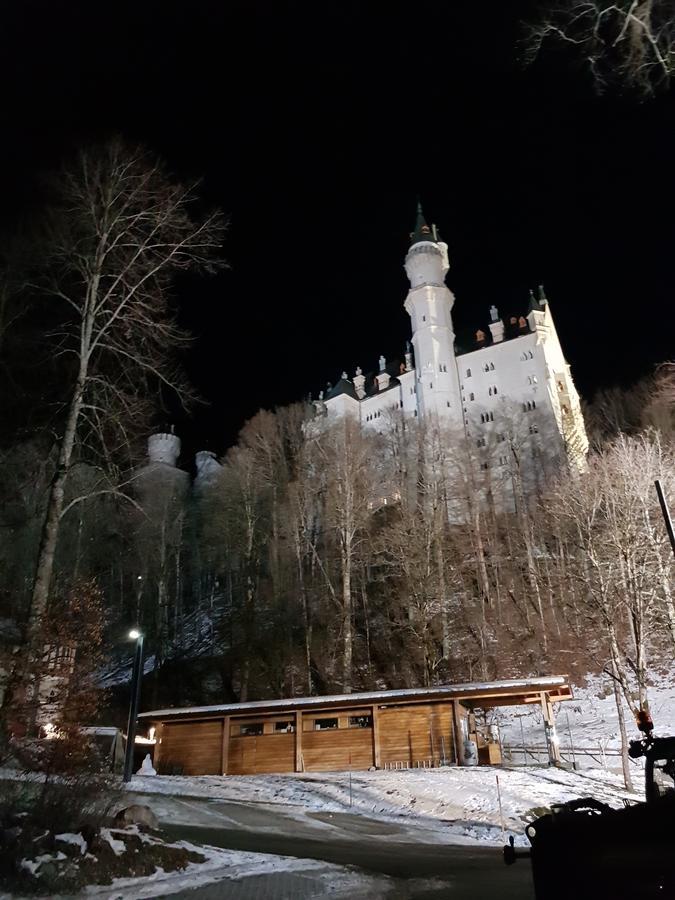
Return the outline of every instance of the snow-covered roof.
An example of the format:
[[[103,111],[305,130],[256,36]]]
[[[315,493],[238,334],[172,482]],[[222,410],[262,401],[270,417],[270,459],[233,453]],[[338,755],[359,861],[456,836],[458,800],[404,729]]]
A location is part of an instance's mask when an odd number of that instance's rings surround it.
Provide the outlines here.
[[[302,708],[314,708],[344,705],[353,706],[375,702],[389,702],[401,700],[422,700],[426,698],[458,698],[471,696],[488,698],[497,695],[515,695],[560,689],[571,692],[566,675],[484,682],[479,682],[423,688],[401,689],[333,695],[304,697],[214,705],[161,709],[141,713],[138,718],[161,719],[177,716],[228,714],[240,714],[248,712],[270,712]]]

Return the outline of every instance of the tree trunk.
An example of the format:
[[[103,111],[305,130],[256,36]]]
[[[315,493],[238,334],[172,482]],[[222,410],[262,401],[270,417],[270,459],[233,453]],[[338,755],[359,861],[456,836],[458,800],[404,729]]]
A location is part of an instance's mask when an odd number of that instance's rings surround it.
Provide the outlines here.
[[[618,673],[615,665],[613,663],[613,676],[612,680],[614,695],[617,711],[621,742],[621,751],[622,769],[625,787],[629,791],[633,791],[633,787],[630,769],[630,761],[628,753],[628,740],[626,730],[625,717],[622,704],[622,698],[618,678]]]
[[[70,405],[60,449],[58,463],[51,485],[48,500],[46,518],[43,526],[29,614],[28,635],[31,648],[37,638],[42,620],[47,608],[50,586],[52,577],[61,516],[64,504],[65,488],[70,466],[80,412],[82,407],[85,379],[85,372],[81,370]]]
[[[351,554],[348,550],[342,553],[342,620],[343,642],[343,670],[342,674],[343,692],[351,694],[352,686],[352,670],[353,648],[352,619],[351,574]]]

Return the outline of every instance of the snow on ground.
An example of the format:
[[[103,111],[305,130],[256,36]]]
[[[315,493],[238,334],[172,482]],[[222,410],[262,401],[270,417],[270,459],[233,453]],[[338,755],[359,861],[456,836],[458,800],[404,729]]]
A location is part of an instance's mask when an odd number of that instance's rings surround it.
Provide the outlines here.
[[[189,862],[183,870],[167,872],[158,867],[152,876],[115,878],[111,885],[91,885],[79,896],[93,896],[101,900],[125,900],[164,897],[180,891],[214,883],[239,882],[248,877],[271,875],[277,880],[282,873],[312,879],[316,896],[327,894],[335,898],[361,898],[384,897],[389,893],[390,883],[387,878],[372,876],[321,861],[259,853],[227,850],[210,846],[195,845],[187,841],[178,841],[167,846],[179,847],[199,854],[207,860],[201,863]],[[41,862],[67,858],[60,852],[56,854],[44,854],[34,860],[24,860],[22,864],[28,869],[37,869]],[[24,900],[16,895],[0,893],[0,900]],[[53,900],[71,900],[71,895],[55,895]]]
[[[278,876],[282,873],[311,876],[317,881],[317,897],[322,895],[322,886],[335,897],[386,897],[388,880],[357,873],[343,867],[322,862],[267,854],[227,850],[180,841],[173,845],[201,854],[207,858],[205,863],[191,863],[181,872],[166,873],[159,869],[153,875],[146,878],[123,878],[115,879],[112,886],[90,886],[86,893],[102,900],[122,900],[163,897],[187,888],[191,889],[215,882],[239,881],[252,876],[269,875]]]
[[[513,769],[444,767],[439,769],[361,772],[353,773],[350,805],[349,772],[243,776],[159,776],[151,778],[133,777],[131,791],[247,803],[280,804],[311,812],[350,812],[380,818],[405,817],[445,831],[447,840],[459,835],[498,843],[502,841],[497,786],[498,775],[505,829],[520,834],[526,823],[538,815],[541,808],[583,796],[591,796],[613,806],[621,806],[623,798],[638,799],[624,791],[619,777],[601,770],[578,773],[555,769],[533,767]]]
[[[606,676],[589,676],[583,686],[573,686],[574,699],[554,705],[557,729],[563,755],[568,760],[572,759],[571,746],[575,749],[574,760],[581,768],[596,767],[605,763],[610,770],[620,772],[620,759],[616,753],[620,748],[620,737],[617,712],[613,691]],[[499,725],[503,744],[521,747],[524,736],[526,746],[544,746],[545,739],[541,710],[536,704],[531,707],[516,707],[496,709],[489,712],[487,721]],[[648,693],[651,712],[655,727],[655,736],[675,735],[675,668],[669,672],[654,675]],[[629,740],[641,737],[634,724],[631,713],[625,707],[626,727]],[[634,762],[637,781],[641,778],[642,762]],[[580,748],[590,750],[588,754],[579,752]]]

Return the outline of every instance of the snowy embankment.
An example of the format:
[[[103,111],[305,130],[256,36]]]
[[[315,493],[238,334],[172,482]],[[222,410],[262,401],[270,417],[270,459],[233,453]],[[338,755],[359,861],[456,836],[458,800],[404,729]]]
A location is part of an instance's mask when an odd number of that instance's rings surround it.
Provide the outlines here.
[[[438,769],[364,772],[352,773],[350,806],[350,780],[347,772],[286,775],[171,777],[133,778],[131,789],[140,793],[259,804],[280,804],[297,812],[348,812],[386,819],[404,817],[444,833],[446,841],[460,838],[502,843],[502,819],[505,831],[521,834],[526,823],[534,819],[553,803],[564,802],[580,796],[592,796],[612,806],[621,806],[624,798],[639,799],[623,790],[621,780],[611,773],[591,771],[580,773],[544,768],[466,768],[446,767]],[[500,818],[497,787],[498,775],[503,814]],[[186,823],[189,819],[189,807],[185,807]]]
[[[584,686],[574,686],[574,699],[555,705],[557,731],[561,749],[566,760],[570,761],[573,755],[577,765],[584,769],[589,766],[593,768],[604,762],[611,771],[620,772],[621,765],[618,753],[621,745],[617,710],[612,688],[606,677],[589,676]],[[499,725],[503,743],[507,746],[521,747],[524,739],[526,747],[543,746],[545,738],[541,710],[536,704],[531,707],[521,707],[494,709],[488,713],[488,722]],[[657,736],[675,735],[675,667],[672,671],[653,676],[648,693],[650,708]],[[641,737],[635,726],[631,713],[625,708],[627,736],[632,739]],[[642,778],[642,762],[631,762],[636,782],[640,783]]]

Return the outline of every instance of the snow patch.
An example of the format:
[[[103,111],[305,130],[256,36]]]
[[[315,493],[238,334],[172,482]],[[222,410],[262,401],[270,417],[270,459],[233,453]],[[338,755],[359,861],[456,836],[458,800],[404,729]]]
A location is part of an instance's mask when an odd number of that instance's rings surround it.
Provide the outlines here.
[[[100,828],[100,834],[102,839],[108,842],[115,855],[118,856],[126,852],[126,846],[123,841],[115,838],[112,834],[110,828]]]
[[[63,833],[55,835],[55,839],[61,842],[77,846],[80,848],[80,855],[84,855],[87,851],[87,843],[81,833],[73,834],[75,833]]]

